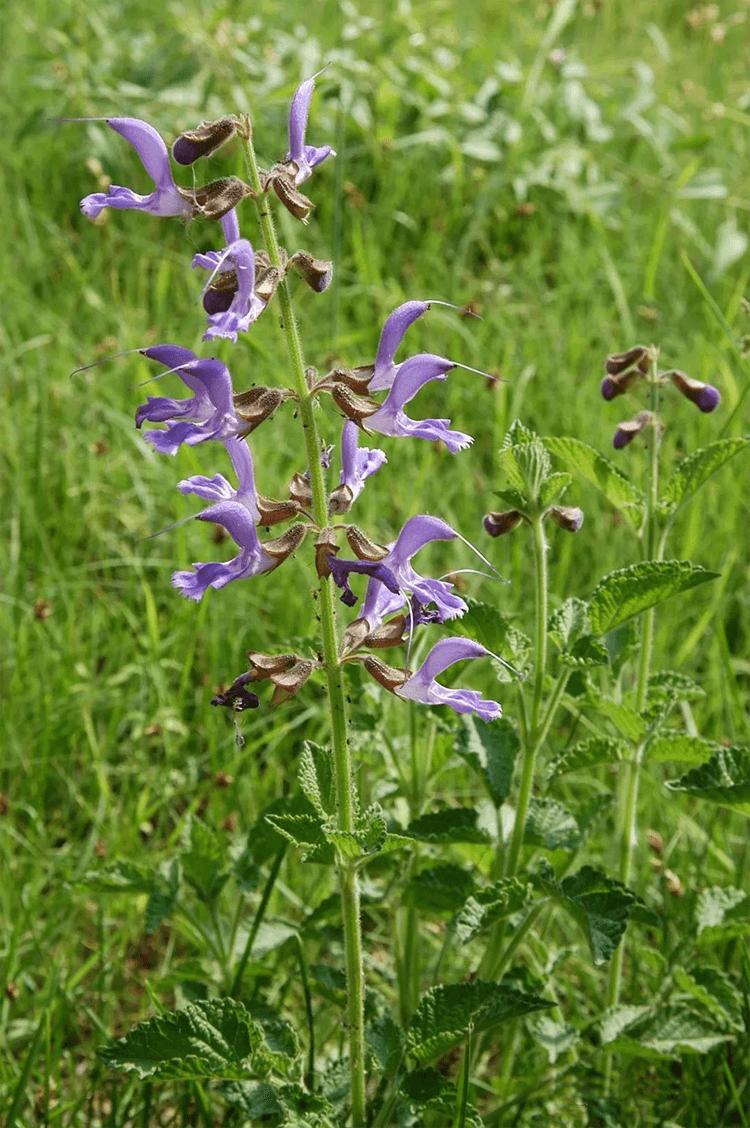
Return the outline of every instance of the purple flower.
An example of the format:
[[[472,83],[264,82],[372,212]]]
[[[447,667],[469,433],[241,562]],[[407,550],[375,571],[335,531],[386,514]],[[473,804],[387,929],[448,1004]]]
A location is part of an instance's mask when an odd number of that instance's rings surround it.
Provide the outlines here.
[[[142,120],[124,117],[120,118],[86,119],[84,120],[104,120],[108,126],[125,138],[135,150],[146,172],[154,183],[154,190],[146,196],[140,195],[126,187],[111,184],[106,193],[96,193],[86,196],[81,202],[81,209],[84,215],[94,220],[104,208],[141,210],[160,217],[179,216],[189,216],[192,211],[192,205],[175,183],[172,175],[167,147],[160,135],[152,126]]]
[[[391,388],[400,365],[394,364],[394,356],[408,328],[431,307],[429,302],[412,300],[404,303],[396,308],[385,321],[380,337],[372,375],[369,385],[369,391],[377,391]]]
[[[223,251],[209,251],[196,254],[192,262],[193,268],[199,267],[211,271],[211,276],[203,294],[203,306],[208,316],[209,326],[203,336],[204,341],[224,337],[236,342],[239,333],[246,332],[265,308],[266,302],[255,293],[255,254],[249,241],[240,237],[236,209],[232,209],[220,220],[227,244]]]
[[[280,562],[277,558],[267,553],[258,536],[251,506],[244,504],[238,497],[233,500],[221,501],[196,516],[198,520],[212,522],[225,528],[240,549],[239,553],[227,562],[194,563],[192,570],[178,571],[173,574],[172,583],[185,597],[199,602],[209,587],[220,589],[235,580],[256,576],[273,569]]]
[[[293,163],[296,167],[294,174],[294,182],[297,187],[303,184],[311,175],[314,168],[330,156],[335,156],[335,151],[328,145],[321,147],[305,145],[305,136],[311,100],[317,75],[301,83],[294,94],[290,106],[288,124],[289,149],[286,160]]]
[[[332,492],[329,505],[332,513],[346,513],[362,492],[366,480],[380,469],[387,460],[385,453],[377,448],[359,448],[358,443],[359,429],[353,421],[346,421],[342,431],[341,456],[342,465],[339,486]]]
[[[447,688],[436,681],[437,676],[457,662],[492,655],[483,646],[466,638],[446,638],[436,643],[418,670],[402,685],[395,688],[395,693],[402,698],[429,705],[446,705],[459,714],[475,713],[486,723],[498,718],[503,714],[499,702],[483,699],[477,691]]]
[[[261,523],[261,519],[255,483],[253,459],[249,446],[244,439],[235,437],[226,440],[224,444],[228,453],[238,480],[238,486],[236,490],[223,475],[217,474],[210,478],[200,475],[193,476],[178,482],[178,488],[182,494],[193,494],[209,501],[237,501],[247,509],[256,525]]]
[[[437,419],[413,420],[404,413],[403,408],[426,383],[435,380],[444,380],[448,372],[457,366],[454,362],[432,354],[418,354],[399,365],[390,391],[377,411],[365,418],[366,430],[394,437],[411,437],[443,442],[451,453],[456,453],[472,444],[473,438],[467,434],[449,429],[450,419]]]
[[[166,429],[147,432],[143,437],[162,453],[174,455],[181,444],[194,445],[209,440],[223,440],[242,433],[247,429],[236,415],[233,402],[231,378],[227,367],[215,358],[199,359],[190,350],[172,345],[162,345],[140,350],[146,356],[174,370],[193,393],[188,399],[176,399],[169,397],[150,397],[136,410],[136,425],[139,429],[144,421],[168,423]]]
[[[417,573],[411,565],[411,558],[427,544],[436,540],[451,540],[457,537],[455,530],[438,518],[426,515],[411,517],[404,525],[396,541],[390,546],[386,555],[380,561],[360,560],[340,560],[332,556],[328,560],[334,581],[343,590],[342,601],[351,607],[358,601],[347,580],[350,574],[367,574],[370,578],[360,616],[368,622],[371,631],[377,630],[387,615],[399,610],[411,599],[424,607],[434,603],[437,610],[437,621],[442,622],[463,615],[467,609],[465,602],[453,593],[453,585],[444,581],[424,578]]]

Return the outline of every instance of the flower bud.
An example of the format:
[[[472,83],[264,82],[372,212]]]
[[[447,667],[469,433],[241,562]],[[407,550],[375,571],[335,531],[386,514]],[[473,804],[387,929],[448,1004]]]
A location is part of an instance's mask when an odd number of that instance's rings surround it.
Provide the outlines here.
[[[523,518],[522,512],[516,510],[501,512],[491,512],[485,515],[483,519],[484,530],[492,537],[498,537],[513,531]]]
[[[291,499],[300,507],[309,509],[312,504],[313,496],[309,476],[310,475],[296,472],[291,480],[289,487],[289,494]]]
[[[280,201],[294,217],[305,223],[314,207],[312,201],[299,191],[295,185],[294,178],[284,165],[276,165],[265,177],[263,183],[264,192],[271,186]]]
[[[271,677],[272,682],[275,688],[271,701],[272,705],[276,706],[296,695],[310,676],[316,664],[310,660],[298,659],[290,669]]]
[[[673,384],[681,393],[698,407],[701,412],[710,413],[718,406],[721,400],[720,392],[713,386],[694,379],[682,372],[676,370],[667,374]]]
[[[319,577],[324,578],[331,574],[329,562],[329,557],[338,555],[339,550],[335,530],[331,527],[326,527],[321,530],[315,542],[315,548],[316,570]]]
[[[333,274],[333,263],[327,260],[318,260],[305,251],[297,251],[288,262],[313,290],[320,293],[326,290],[330,284]]]
[[[204,122],[194,130],[184,132],[175,141],[172,147],[172,154],[176,162],[182,165],[190,165],[200,158],[212,154],[238,132],[239,120],[233,116],[226,116],[211,122]]]
[[[256,694],[249,691],[245,688],[246,684],[253,680],[252,672],[239,676],[226,691],[217,693],[211,700],[211,705],[231,708],[234,712],[241,712],[250,708],[258,708],[260,703]]]
[[[641,412],[631,420],[619,423],[613,439],[613,445],[615,449],[622,449],[626,446],[649,424],[653,422],[653,416],[651,412]]]
[[[579,531],[582,526],[584,519],[584,513],[579,507],[554,506],[549,508],[545,516],[549,517],[560,527],[568,532],[575,533]]]
[[[638,345],[623,353],[608,356],[605,362],[605,372],[610,376],[620,376],[633,369],[637,370],[641,375],[645,375],[649,372],[650,358],[650,350],[645,346]]]
[[[331,388],[331,396],[338,407],[347,417],[358,424],[379,410],[380,404],[366,396],[356,394],[343,384],[336,383]]]
[[[275,559],[274,569],[283,563],[302,543],[309,530],[307,526],[300,524],[292,525],[281,537],[263,543],[263,548],[266,553]]]

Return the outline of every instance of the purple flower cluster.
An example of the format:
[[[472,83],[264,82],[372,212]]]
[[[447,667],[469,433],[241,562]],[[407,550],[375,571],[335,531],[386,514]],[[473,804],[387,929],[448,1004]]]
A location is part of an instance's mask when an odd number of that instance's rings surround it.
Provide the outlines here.
[[[339,521],[359,498],[367,482],[387,461],[384,451],[359,445],[359,432],[440,442],[454,455],[473,441],[443,418],[412,419],[404,409],[427,383],[445,380],[452,370],[469,367],[433,353],[417,353],[398,363],[394,358],[409,327],[432,307],[434,301],[408,301],[394,310],[384,323],[373,364],[356,368],[338,368],[322,378],[311,377],[309,396],[328,395],[344,417],[338,482],[328,496],[329,523],[324,529],[315,521],[310,470],[294,476],[286,500],[271,500],[258,491],[249,436],[287,400],[302,398],[288,387],[257,387],[237,394],[227,365],[215,357],[201,357],[180,345],[162,344],[138,351],[184,384],[185,397],[151,396],[137,408],[135,420],[145,439],[159,453],[175,456],[181,447],[211,442],[223,447],[233,474],[182,478],[177,489],[208,503],[194,518],[223,528],[237,547],[236,554],[224,562],[198,562],[173,574],[172,585],[186,598],[200,602],[208,590],[274,571],[313,534],[317,570],[323,581],[339,586],[343,604],[353,608],[359,601],[349,581],[360,574],[368,578],[356,619],[346,629],[339,661],[357,661],[399,697],[428,704],[445,704],[458,713],[475,713],[487,722],[501,715],[501,706],[471,690],[449,689],[435,680],[457,662],[489,655],[483,646],[464,638],[441,638],[415,672],[386,666],[367,651],[413,642],[417,631],[461,617],[468,607],[447,579],[425,578],[411,561],[428,543],[463,539],[448,523],[429,515],[410,517],[393,543],[380,547],[353,525]],[[259,251],[240,232],[237,205],[259,192],[235,177],[221,178],[201,187],[183,188],[174,180],[167,145],[151,124],[131,118],[104,118],[105,123],[132,145],[154,187],[146,195],[116,184],[81,201],[82,214],[94,220],[107,208],[147,212],[156,216],[219,220],[225,246],[194,255],[192,267],[206,273],[201,300],[208,323],[202,339],[235,341],[257,321],[292,268],[318,293],[331,282],[332,267],[301,250],[292,255]],[[313,205],[298,190],[334,150],[306,144],[306,128],[316,76],[301,83],[290,102],[287,156],[261,177],[262,192],[272,189],[283,205],[304,223]],[[237,709],[258,707],[259,698],[247,685],[265,679],[274,683],[274,704],[296,693],[320,662],[292,655],[268,656],[250,653],[251,668],[213,701]],[[183,167],[210,155],[234,136],[248,140],[250,127],[246,117],[225,117],[182,134],[171,149],[174,159]],[[281,522],[288,523],[283,535],[262,540],[260,530]],[[339,557],[341,537],[345,536],[355,557]],[[330,448],[321,450],[322,472],[330,468]]]

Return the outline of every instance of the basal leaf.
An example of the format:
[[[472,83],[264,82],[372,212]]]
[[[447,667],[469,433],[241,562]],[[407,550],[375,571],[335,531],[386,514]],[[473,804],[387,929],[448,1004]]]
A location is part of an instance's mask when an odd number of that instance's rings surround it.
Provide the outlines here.
[[[518,735],[511,721],[503,717],[490,725],[475,717],[464,720],[458,732],[455,750],[478,774],[483,781],[495,805],[500,806],[507,798],[510,792],[515,761],[520,745]]]
[[[533,896],[533,886],[516,878],[503,878],[486,888],[472,893],[466,900],[456,917],[454,924],[456,934],[460,942],[465,943],[498,921],[517,912],[529,904]]]
[[[729,886],[723,887],[713,886],[701,891],[697,897],[695,914],[698,936],[703,940],[721,940],[750,931],[750,897],[745,891]]]
[[[432,843],[473,843],[485,845],[491,841],[490,836],[486,830],[478,825],[478,812],[471,808],[455,807],[441,810],[425,814],[412,821],[404,833],[406,837]]]
[[[632,1056],[649,1058],[678,1057],[685,1053],[705,1053],[730,1038],[711,1014],[690,1006],[684,1002],[665,1005],[629,1026],[626,1034],[604,1045],[608,1051],[628,1054]]]
[[[559,884],[555,881],[549,866],[543,867],[537,880],[541,887],[554,896],[565,910],[577,921],[587,939],[594,964],[599,967],[610,959],[621,940],[630,919],[639,919],[653,924],[657,919],[639,898],[621,882],[587,864],[575,873],[567,876]]]
[[[605,737],[592,737],[557,755],[549,764],[548,773],[550,780],[568,773],[586,770],[605,764],[614,764],[622,759],[626,747],[622,741]]]
[[[409,1050],[418,1062],[426,1062],[444,1053],[453,1046],[465,1040],[470,1030],[477,1032],[489,1029],[507,1020],[554,1006],[554,1003],[532,994],[527,994],[501,982],[495,983],[476,981],[433,987],[422,996],[407,1034]]]
[[[401,1084],[401,1090],[405,1097],[411,1113],[419,1113],[419,1123],[424,1123],[424,1117],[441,1117],[441,1122],[453,1124],[458,1100],[458,1094],[456,1086],[435,1068],[428,1068],[411,1072],[404,1077]],[[483,1122],[476,1110],[470,1105],[465,1105],[461,1124],[468,1128],[482,1128]],[[410,1116],[409,1122],[414,1122]]]
[[[410,904],[427,913],[452,913],[461,907],[469,896],[474,892],[475,884],[471,872],[458,865],[447,862],[422,869],[411,880],[406,888],[404,898],[406,903]]]
[[[574,850],[581,840],[580,828],[575,818],[569,810],[556,800],[535,797],[530,800],[524,834],[524,839],[528,844],[540,846],[550,850],[559,849]]]
[[[750,748],[735,748],[720,748],[709,761],[689,771],[678,780],[667,781],[666,786],[673,791],[684,792],[731,809],[750,817]]]
[[[686,561],[671,560],[667,561],[648,561],[632,565],[609,574],[596,587],[589,602],[589,616],[593,633],[603,635],[642,612],[680,593],[716,578],[717,574]]]
[[[381,1071],[387,1075],[392,1074],[398,1067],[402,1059],[405,1047],[405,1040],[404,1035],[399,1025],[388,1012],[384,1011],[369,1023],[366,1030],[366,1047],[375,1058]]]
[[[694,997],[704,1009],[710,1012],[719,1025],[728,1031],[740,1032],[744,1030],[743,1011],[743,998],[738,988],[727,974],[716,967],[699,966],[688,969],[678,968],[674,970],[674,979],[677,986]]]
[[[136,1026],[124,1037],[101,1050],[99,1055],[110,1067],[135,1072],[140,1078],[241,1080],[252,1076],[255,1058],[263,1048],[263,1030],[241,1002],[227,998],[200,1001],[187,1005],[184,1009],[165,1013]]]
[[[623,512],[633,526],[637,527],[640,523],[645,499],[641,491],[608,459],[583,441],[570,437],[547,437],[543,440],[547,449],[564,463],[566,467],[600,490],[612,505]]]
[[[710,477],[736,455],[747,448],[750,441],[748,437],[722,439],[696,451],[682,461],[677,467],[667,483],[660,504],[663,511],[669,513],[674,512],[694,495]]]

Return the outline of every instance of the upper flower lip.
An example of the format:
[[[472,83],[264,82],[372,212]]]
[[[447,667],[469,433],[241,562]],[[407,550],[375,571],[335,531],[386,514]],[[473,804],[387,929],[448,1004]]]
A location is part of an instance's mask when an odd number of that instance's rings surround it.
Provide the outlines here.
[[[168,423],[166,429],[147,432],[143,437],[162,453],[175,454],[181,444],[194,445],[212,439],[222,440],[243,433],[246,429],[235,412],[230,374],[226,366],[216,358],[198,358],[189,350],[173,345],[161,345],[141,350],[143,354],[175,371],[194,394],[186,400],[180,400],[169,397],[150,397],[136,411],[136,424],[139,428],[144,421]]]
[[[418,670],[401,685],[393,690],[398,696],[424,704],[437,705],[443,704],[462,714],[475,713],[486,722],[499,718],[503,712],[498,702],[483,699],[478,692],[470,690],[450,689],[437,682],[436,678],[449,667],[460,661],[493,655],[483,645],[465,638],[444,638],[435,644]]]
[[[376,411],[366,417],[364,424],[367,430],[395,437],[412,437],[444,442],[452,454],[464,449],[474,441],[467,433],[449,430],[450,419],[437,419],[413,420],[404,413],[403,408],[425,384],[433,380],[444,380],[449,372],[456,367],[456,363],[434,354],[418,354],[399,365],[391,387],[384,401]]]
[[[315,75],[304,81],[297,87],[290,104],[288,122],[288,150],[286,161],[295,164],[294,182],[297,187],[303,184],[311,175],[314,168],[330,156],[336,156],[335,152],[330,145],[320,147],[310,146],[305,143],[306,132],[310,106],[316,79],[322,71],[318,71]]]

